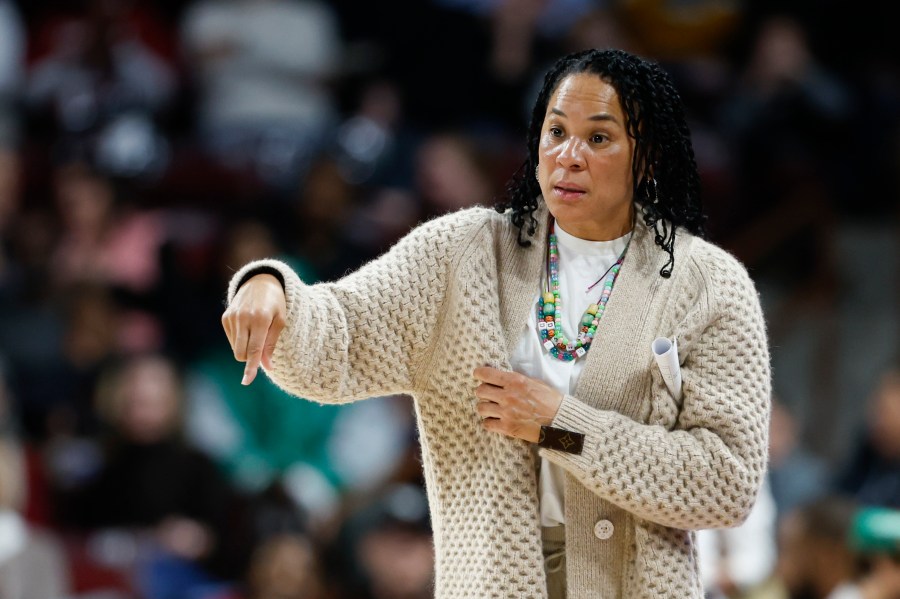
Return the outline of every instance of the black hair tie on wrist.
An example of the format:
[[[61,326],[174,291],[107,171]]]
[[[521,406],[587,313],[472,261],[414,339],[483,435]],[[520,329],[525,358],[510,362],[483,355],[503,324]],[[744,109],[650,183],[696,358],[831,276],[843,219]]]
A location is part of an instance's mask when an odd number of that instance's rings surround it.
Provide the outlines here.
[[[240,289],[249,279],[257,275],[266,274],[274,276],[279,282],[283,290],[286,290],[285,280],[283,274],[277,269],[270,266],[263,265],[256,267],[249,270],[242,276],[237,285],[236,289]]]

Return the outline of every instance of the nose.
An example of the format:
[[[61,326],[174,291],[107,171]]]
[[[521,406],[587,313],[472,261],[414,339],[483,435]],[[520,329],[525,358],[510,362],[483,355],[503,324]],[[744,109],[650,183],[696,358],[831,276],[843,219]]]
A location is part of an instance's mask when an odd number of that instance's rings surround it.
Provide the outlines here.
[[[567,169],[574,170],[581,170],[585,165],[582,143],[578,138],[572,136],[567,139],[565,143],[561,146],[557,159],[560,165]]]

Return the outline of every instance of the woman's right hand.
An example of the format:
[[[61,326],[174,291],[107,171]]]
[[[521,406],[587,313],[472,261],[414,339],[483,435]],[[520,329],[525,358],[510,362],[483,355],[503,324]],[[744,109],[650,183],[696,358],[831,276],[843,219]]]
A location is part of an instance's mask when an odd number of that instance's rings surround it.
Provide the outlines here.
[[[271,358],[279,336],[285,325],[286,307],[285,293],[278,279],[270,274],[260,274],[252,277],[240,287],[229,306],[222,315],[222,323],[236,359],[246,363],[241,384],[248,385],[254,380],[261,363],[267,370],[272,367]]]

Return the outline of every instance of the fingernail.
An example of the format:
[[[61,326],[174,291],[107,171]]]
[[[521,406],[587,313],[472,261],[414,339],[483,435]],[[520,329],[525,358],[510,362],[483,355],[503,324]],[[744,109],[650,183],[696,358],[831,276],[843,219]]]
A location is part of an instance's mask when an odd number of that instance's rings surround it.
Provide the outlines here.
[[[249,377],[248,373],[245,372],[241,381],[241,384],[246,386],[247,385],[249,384]]]

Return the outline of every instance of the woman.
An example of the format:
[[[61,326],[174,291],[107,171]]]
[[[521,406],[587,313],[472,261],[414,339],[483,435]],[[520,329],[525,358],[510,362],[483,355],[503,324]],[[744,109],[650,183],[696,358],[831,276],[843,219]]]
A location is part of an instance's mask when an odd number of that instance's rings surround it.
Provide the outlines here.
[[[422,224],[381,258],[336,283],[308,287],[279,262],[264,261],[248,265],[233,277],[223,323],[237,359],[246,362],[244,382],[251,383],[261,362],[275,382],[292,392],[319,401],[336,402],[405,391],[415,398],[435,541],[437,597],[703,597],[691,530],[737,525],[750,511],[765,470],[770,379],[764,323],[755,288],[736,259],[700,238],[702,230],[697,171],[679,97],[660,67],[624,52],[592,50],[564,57],[549,71],[535,105],[528,137],[528,159],[508,188],[510,204],[501,215],[484,209],[463,210]],[[678,399],[668,391],[649,349],[658,336],[678,339],[683,385]]]

